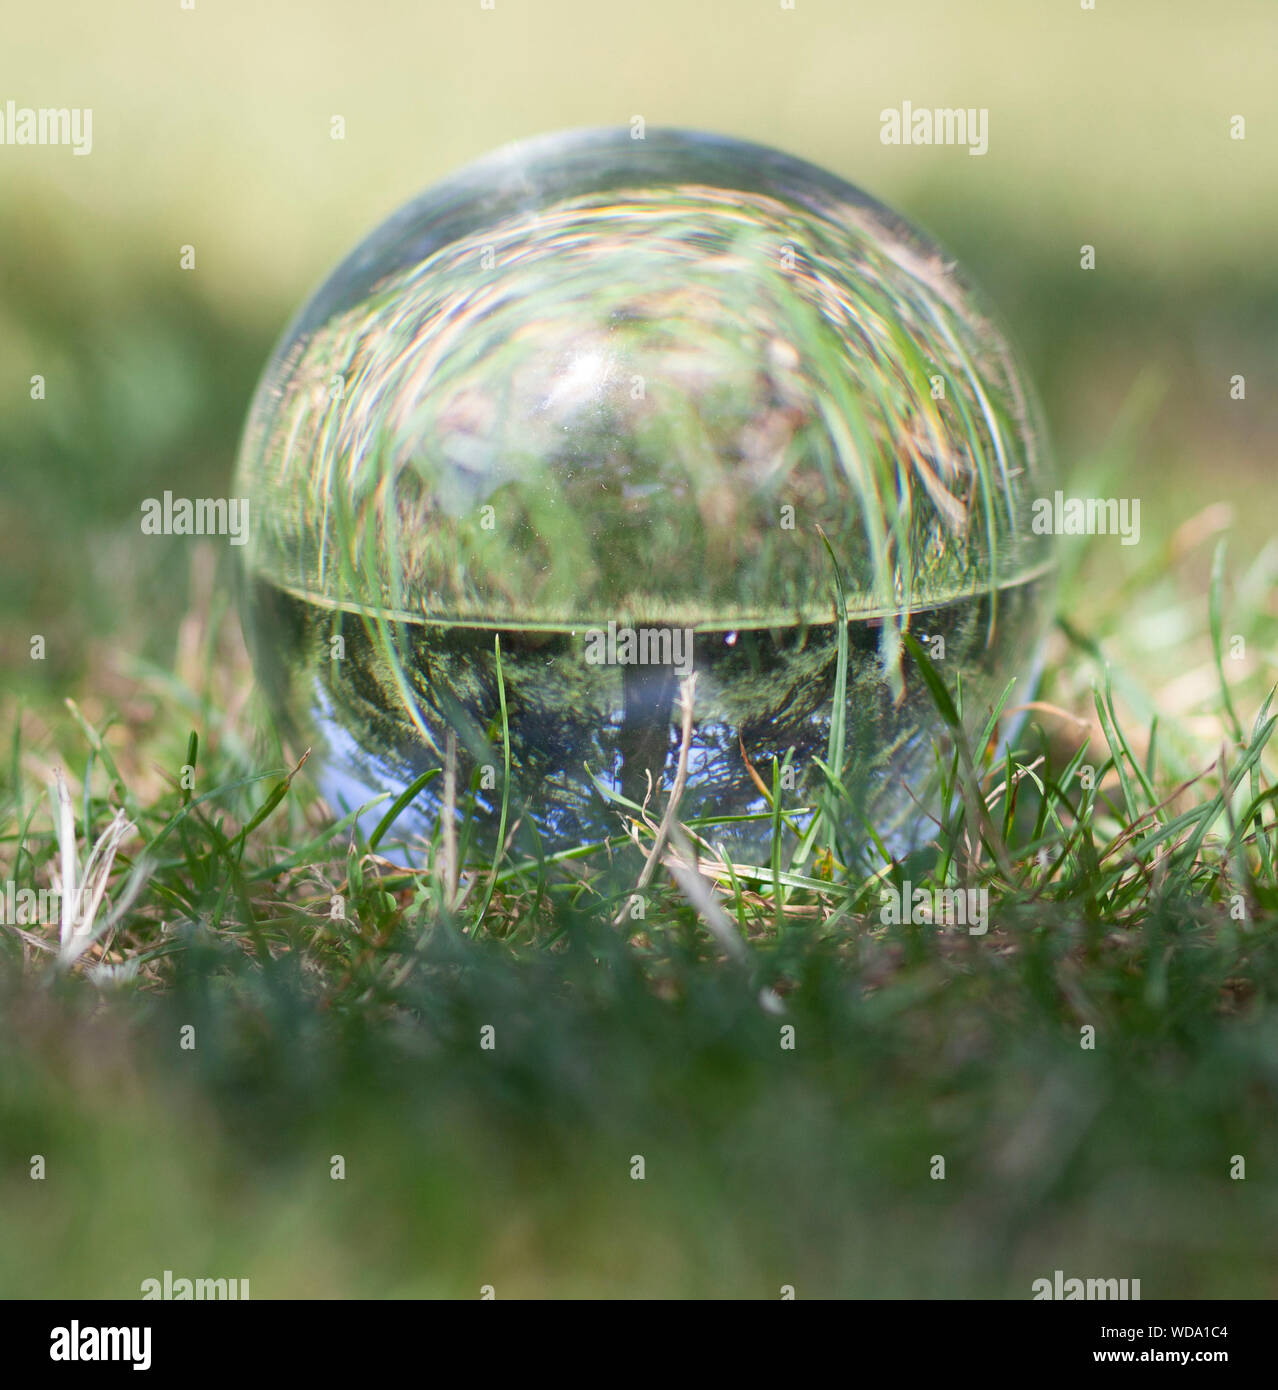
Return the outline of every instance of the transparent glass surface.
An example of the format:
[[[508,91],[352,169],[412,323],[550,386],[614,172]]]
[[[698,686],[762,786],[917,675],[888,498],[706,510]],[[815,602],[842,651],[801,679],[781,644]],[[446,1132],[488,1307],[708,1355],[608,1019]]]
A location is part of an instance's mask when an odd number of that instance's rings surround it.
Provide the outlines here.
[[[737,858],[768,863],[774,771],[788,817],[800,828],[821,804],[849,859],[873,826],[898,853],[924,837],[935,796],[933,744],[943,729],[900,633],[917,635],[976,725],[1011,677],[1031,670],[1051,574],[1050,540],[1030,530],[1031,503],[1047,489],[1045,449],[1028,392],[998,326],[939,248],[879,204],[821,169],[760,147],[689,132],[573,132],[504,149],[423,194],[372,234],[325,282],[286,334],[261,379],[241,446],[237,491],[252,503],[244,610],[255,666],[289,742],[310,748],[324,794],[339,812],[403,789],[434,769],[398,822],[394,839],[431,834],[445,803],[491,849],[504,803],[520,849],[550,853],[620,833],[627,801],[660,813],[679,758],[685,694],[693,710],[682,816]]]

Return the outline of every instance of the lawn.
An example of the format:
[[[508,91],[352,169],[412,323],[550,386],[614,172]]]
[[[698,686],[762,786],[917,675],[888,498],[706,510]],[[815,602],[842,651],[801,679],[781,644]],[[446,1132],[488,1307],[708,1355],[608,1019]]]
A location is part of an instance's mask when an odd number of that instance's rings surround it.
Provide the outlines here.
[[[583,6],[498,8],[483,53],[421,82],[421,49],[473,54],[473,14],[395,15],[422,42],[392,45],[323,8],[302,34],[283,9],[207,14],[199,40],[132,18],[108,29],[81,8],[58,46],[31,15],[15,16],[13,42],[34,80],[65,71],[103,111],[94,158],[0,170],[0,536],[0,886],[39,891],[101,841],[99,934],[68,949],[58,917],[0,932],[0,1297],[135,1297],[152,1277],[249,1279],[253,1297],[436,1297],[1027,1298],[1039,1277],[1140,1278],[1144,1299],[1278,1296],[1278,708],[1278,554],[1271,519],[1277,273],[1271,251],[1274,87],[1258,58],[1273,38],[1268,6],[1163,27],[1150,86],[1131,81],[1158,8],[1040,22],[1001,0],[960,21],[940,3],[851,23],[839,7],[801,0],[795,16],[740,26],[666,6],[637,30]],[[618,820],[616,844],[539,863],[424,839],[409,867],[382,856],[365,822],[335,818],[269,732],[244,643],[228,546],[138,534],[138,504],[180,481],[188,495],[224,495],[254,382],[305,287],[397,202],[500,140],[555,126],[627,122],[636,103],[668,123],[728,129],[830,165],[941,236],[1010,322],[1045,404],[1063,484],[1075,495],[1141,497],[1142,542],[1064,538],[1044,671],[1009,748],[949,725],[936,753],[948,788],[931,846],[904,862],[729,865],[703,850],[699,877],[653,853],[665,803]],[[877,111],[905,99],[976,102],[991,92],[990,156],[884,149]],[[988,892],[988,932],[884,922],[882,891],[905,884]],[[943,665],[909,653],[944,719],[955,697]],[[1229,146],[1226,115],[1248,110],[1247,143]],[[336,106],[350,117],[350,144],[328,141]],[[952,92],[953,54],[978,95]],[[179,271],[179,247],[195,241],[197,273]],[[645,875],[643,920],[624,910]]]
[[[304,784],[254,760],[244,660],[214,585],[186,636],[197,686],[158,668],[120,678],[103,714],[10,699],[4,877],[44,885],[59,844],[39,774],[62,759],[82,856],[120,808],[133,823],[110,870],[110,898],[125,903],[136,865],[145,876],[128,911],[78,959],[59,966],[57,924],[2,935],[4,1290],[10,1294],[126,1296],[163,1273],[250,1279],[254,1296],[500,1295],[779,1296],[1027,1296],[1031,1281],[1056,1269],[1142,1279],[1146,1296],[1254,1296],[1275,1290],[1273,1251],[1278,910],[1271,712],[1256,668],[1204,700],[1198,720],[1116,723],[1110,691],[1140,704],[1135,673],[1112,664],[1074,716],[1054,701],[1076,694],[1097,639],[1063,622],[1039,706],[1008,757],[973,765],[985,825],[973,832],[963,796],[937,832],[939,851],[857,882],[834,883],[808,872],[721,875],[717,907],[696,911],[668,873],[654,877],[642,923],[620,914],[644,861],[638,850],[525,865],[449,864],[437,838],[411,873],[371,853],[359,832],[331,822]],[[941,883],[957,857],[966,884],[989,889],[989,931],[882,924],[883,882]],[[1272,640],[1272,616],[1234,612],[1226,625]],[[1221,571],[1204,608],[1238,602]],[[1210,646],[1210,616],[1187,609],[1180,618]],[[199,768],[194,791],[177,785],[183,763]]]

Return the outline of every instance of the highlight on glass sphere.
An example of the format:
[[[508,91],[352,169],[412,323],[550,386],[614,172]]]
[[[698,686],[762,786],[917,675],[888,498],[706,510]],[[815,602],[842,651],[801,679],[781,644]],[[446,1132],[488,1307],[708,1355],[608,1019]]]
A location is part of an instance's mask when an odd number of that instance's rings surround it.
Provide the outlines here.
[[[913,635],[978,731],[1011,678],[1030,675],[1052,569],[1051,541],[1030,528],[1032,503],[1046,488],[1045,446],[1028,389],[997,326],[941,250],[894,213],[820,168],[756,145],[689,132],[570,132],[505,148],[432,188],[372,233],[328,278],[287,332],[260,381],[241,447],[238,491],[252,501],[243,614],[257,673],[288,742],[309,748],[329,805],[377,824],[393,800],[414,789],[386,844],[418,845],[452,815],[474,845],[544,856],[621,835],[640,807],[659,821],[683,759],[679,820],[734,861],[768,865],[777,817],[792,850],[819,820],[837,862],[850,865],[874,842],[901,854],[929,838],[944,722],[902,635]]]

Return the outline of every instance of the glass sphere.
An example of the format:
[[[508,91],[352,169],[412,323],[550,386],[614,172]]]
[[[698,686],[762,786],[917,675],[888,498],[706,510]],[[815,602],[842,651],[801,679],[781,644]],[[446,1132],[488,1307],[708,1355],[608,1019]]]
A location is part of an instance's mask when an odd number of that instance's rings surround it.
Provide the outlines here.
[[[504,149],[430,189],[371,234],[328,278],[287,332],[261,378],[241,445],[237,493],[251,500],[244,613],[256,670],[288,739],[311,749],[326,799],[341,812],[423,781],[387,843],[433,833],[444,808],[491,854],[502,818],[521,851],[552,853],[620,834],[639,805],[660,819],[684,745],[684,701],[692,700],[680,820],[734,859],[769,864],[775,787],[791,843],[820,807],[845,864],[877,835],[895,853],[919,843],[936,802],[934,745],[944,728],[900,635],[913,632],[978,728],[1011,677],[1028,675],[1042,624],[1051,541],[1030,528],[1032,503],[1046,488],[1045,448],[1030,396],[1000,330],[935,244],[839,177],[762,146],[687,132],[564,133]]]

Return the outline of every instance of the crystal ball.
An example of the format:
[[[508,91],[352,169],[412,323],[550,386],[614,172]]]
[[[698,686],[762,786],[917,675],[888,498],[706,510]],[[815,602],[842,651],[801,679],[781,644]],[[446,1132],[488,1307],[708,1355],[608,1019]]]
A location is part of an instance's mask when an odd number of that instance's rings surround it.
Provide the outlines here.
[[[644,814],[659,821],[682,762],[680,819],[707,848],[741,863],[769,864],[776,827],[795,849],[818,817],[833,856],[848,865],[873,842],[902,853],[926,839],[946,730],[902,634],[913,634],[979,729],[1012,677],[1030,678],[1052,572],[1051,540],[1031,529],[1032,504],[1049,485],[1045,444],[1032,394],[988,308],[934,243],[893,212],[819,167],[756,145],[687,131],[572,131],[507,147],[434,186],[370,234],[327,279],[283,336],[259,383],[241,443],[236,493],[251,501],[242,610],[257,677],[287,742],[309,749],[327,802],[371,827],[412,787],[384,844],[418,847],[450,818],[469,849],[549,855],[618,836]]]

